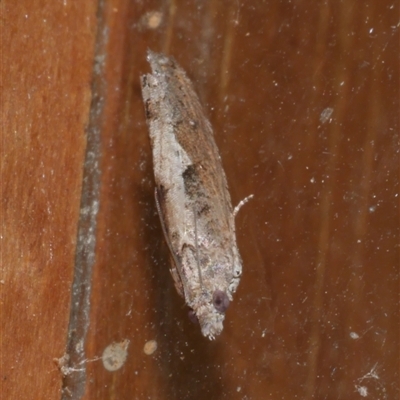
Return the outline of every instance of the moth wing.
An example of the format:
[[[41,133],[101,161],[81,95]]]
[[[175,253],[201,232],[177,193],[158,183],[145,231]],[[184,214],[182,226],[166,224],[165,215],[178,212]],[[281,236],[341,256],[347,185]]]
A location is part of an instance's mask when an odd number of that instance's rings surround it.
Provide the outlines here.
[[[162,193],[163,188],[159,188],[155,187],[155,197],[156,205],[163,233],[171,254],[171,263],[170,272],[173,278],[176,290],[184,299],[185,297],[184,285],[182,279],[183,276],[181,272],[181,264],[179,260],[178,256],[174,251],[169,234],[168,230],[167,225],[164,218],[163,207],[162,207],[164,203]]]

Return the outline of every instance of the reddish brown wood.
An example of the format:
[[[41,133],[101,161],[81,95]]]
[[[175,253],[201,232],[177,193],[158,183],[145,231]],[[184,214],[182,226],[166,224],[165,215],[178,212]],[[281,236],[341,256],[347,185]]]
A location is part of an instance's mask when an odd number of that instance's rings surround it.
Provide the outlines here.
[[[173,399],[354,398],[367,392],[370,398],[393,399],[399,393],[399,316],[398,301],[399,271],[398,86],[398,5],[381,2],[237,2],[147,2],[114,0],[100,3],[97,61],[102,60],[104,92],[101,120],[101,192],[96,234],[96,259],[93,267],[89,332],[83,342],[88,362],[75,367],[86,368],[85,399]],[[3,79],[4,129],[2,219],[3,252],[2,354],[3,391],[14,398],[39,391],[48,397],[59,390],[60,377],[51,361],[65,350],[66,334],[84,145],[83,126],[87,122],[95,9],[81,5],[79,11],[70,12],[64,25],[55,11],[53,30],[44,30],[43,17],[28,25],[21,9],[10,17],[14,28],[10,30],[9,79]],[[240,211],[237,221],[238,239],[245,271],[235,299],[227,315],[224,332],[216,342],[207,341],[190,321],[168,273],[168,253],[155,210],[150,146],[139,86],[139,76],[150,69],[145,60],[146,48],[174,55],[192,78],[213,124],[234,203],[253,192],[256,198]],[[130,340],[127,359],[120,371],[108,372],[98,358],[110,343]],[[153,338],[159,346],[152,355],[145,355],[144,345]],[[28,46],[27,36],[35,31],[36,42],[52,47]],[[63,83],[45,79],[51,70]],[[54,40],[54,31],[70,38]]]
[[[1,91],[2,95],[1,186],[1,399],[60,399],[61,374],[53,360],[64,355],[69,316],[71,279],[73,275],[76,235],[82,180],[82,169],[85,146],[85,133],[91,96],[90,85],[96,24],[96,2],[75,3],[71,2],[22,1],[2,3],[2,52]]]

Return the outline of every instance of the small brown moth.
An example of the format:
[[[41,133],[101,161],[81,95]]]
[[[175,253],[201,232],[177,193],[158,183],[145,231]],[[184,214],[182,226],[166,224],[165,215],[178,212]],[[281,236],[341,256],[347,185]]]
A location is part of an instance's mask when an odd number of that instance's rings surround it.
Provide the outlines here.
[[[157,207],[163,231],[172,255],[171,272],[178,292],[185,300],[200,324],[202,334],[212,340],[221,333],[226,310],[239,283],[242,271],[241,261],[236,242],[234,218],[243,201],[233,211],[225,175],[211,127],[190,81],[183,70],[173,58],[149,51],[147,57],[153,73],[141,77],[142,92],[152,148],[155,181],[156,185],[155,194]]]

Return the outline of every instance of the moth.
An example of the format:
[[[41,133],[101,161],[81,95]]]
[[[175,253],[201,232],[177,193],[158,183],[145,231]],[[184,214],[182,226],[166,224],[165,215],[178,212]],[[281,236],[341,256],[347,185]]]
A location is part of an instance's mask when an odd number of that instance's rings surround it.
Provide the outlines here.
[[[184,71],[172,57],[148,51],[147,59],[150,64],[152,72],[141,77],[142,93],[152,149],[155,184],[155,198],[163,232],[172,257],[170,270],[177,290],[191,309],[190,315],[198,320],[203,335],[211,340],[221,333],[226,311],[238,286],[242,272],[242,264],[236,241],[234,218],[243,201],[233,210],[225,175],[210,123],[205,114],[191,82]]]

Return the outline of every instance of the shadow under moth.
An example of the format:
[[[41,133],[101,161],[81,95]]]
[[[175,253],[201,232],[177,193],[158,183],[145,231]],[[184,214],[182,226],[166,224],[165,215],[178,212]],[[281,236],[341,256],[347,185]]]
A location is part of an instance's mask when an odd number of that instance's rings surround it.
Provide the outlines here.
[[[147,57],[153,73],[141,77],[142,94],[144,103],[147,123],[149,127],[156,187],[155,194],[157,208],[165,238],[170,250],[172,258],[170,270],[177,290],[191,309],[190,315],[199,321],[203,335],[212,340],[221,333],[226,310],[238,286],[242,271],[242,265],[236,242],[234,218],[238,210],[247,200],[243,201],[233,210],[225,176],[211,126],[189,79],[184,71],[173,58],[149,51]]]

